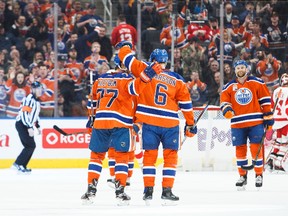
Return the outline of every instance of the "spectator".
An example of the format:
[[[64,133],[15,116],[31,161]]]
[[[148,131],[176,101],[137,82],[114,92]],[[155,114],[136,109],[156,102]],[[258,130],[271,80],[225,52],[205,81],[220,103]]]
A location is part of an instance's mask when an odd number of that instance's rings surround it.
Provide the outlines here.
[[[225,63],[224,66],[224,84],[226,84],[232,80],[233,79],[235,79],[235,74],[233,72],[231,65],[227,63]]]
[[[202,74],[202,69],[200,63],[202,61],[204,61],[204,53],[206,49],[205,47],[203,48],[199,43],[200,41],[197,36],[195,36],[190,39],[189,40],[189,46],[186,47],[182,49],[181,54],[183,62],[183,78],[184,78],[186,82],[190,80],[191,74],[191,72],[195,70],[199,72],[199,74]]]
[[[135,48],[137,41],[137,32],[135,28],[133,26],[126,23],[126,19],[124,15],[122,14],[121,13],[118,17],[117,22],[117,26],[113,28],[111,35],[111,44],[114,46],[118,43],[124,40],[131,42],[133,46],[133,50],[135,50]]]
[[[93,42],[91,48],[92,54],[84,59],[84,72],[88,79],[87,79],[89,82],[89,76],[91,72],[93,75],[93,80],[95,80],[99,77],[98,72],[99,68],[104,61],[107,65],[108,63],[106,57],[100,55],[101,45],[97,42]]]
[[[236,48],[238,47],[242,47],[245,43],[246,41],[241,42],[237,44],[234,43],[231,39],[231,31],[227,29],[224,29],[223,40],[223,59],[224,63],[227,63],[231,65],[233,61],[233,58],[236,57]],[[218,61],[220,62],[220,34],[217,34],[212,41],[209,46],[209,53],[211,56],[209,57],[213,57],[216,56]]]
[[[243,11],[239,16],[241,24],[242,22],[243,24],[247,16],[251,19],[252,23],[256,17],[256,13],[254,3],[250,1],[247,1],[245,5],[245,11]]]
[[[55,82],[54,77],[51,77],[49,74],[49,70],[47,65],[46,65],[42,62],[41,61],[38,65],[39,69],[40,81],[43,86],[43,94],[40,98],[41,102],[40,103],[41,109],[39,117],[53,117],[54,115],[54,109],[55,105],[54,98],[54,92],[55,86],[54,88]]]
[[[107,28],[104,26],[99,29],[98,37],[95,38],[95,42],[97,42],[101,45],[102,49],[101,49],[99,54],[106,57],[107,61],[110,62],[113,53],[112,49],[112,46],[110,38],[106,36],[107,32]]]
[[[233,13],[233,7],[232,3],[228,2],[226,4],[225,2],[224,11],[224,26],[227,28],[231,28],[232,24],[232,22],[233,16],[237,15]]]
[[[40,45],[44,43],[45,39],[46,41],[48,36],[47,33],[47,28],[43,22],[43,21],[40,16],[35,16],[34,18],[33,16],[32,22],[27,32],[26,38],[30,37],[34,38],[36,42],[36,45],[40,46]]]
[[[71,110],[72,106],[72,103],[75,102],[75,84],[77,81],[77,79],[74,74],[73,71],[68,68],[65,67],[66,61],[68,60],[66,54],[58,54],[57,60],[58,62],[58,83],[60,94],[63,96],[64,100],[63,108],[64,116],[67,117],[72,116]],[[54,77],[55,69],[51,71],[52,75],[52,77]]]
[[[8,103],[8,98],[7,93],[5,87],[5,81],[6,83],[5,79],[4,68],[0,67],[0,117],[6,117],[6,107]]]
[[[38,49],[36,47],[36,43],[34,38],[29,38],[31,37],[27,38],[26,39],[24,43],[24,48],[22,52],[21,53],[21,59],[22,59],[21,63],[24,68],[28,68],[31,63],[33,63],[34,57],[35,54]]]
[[[218,61],[212,58],[210,58],[207,66],[204,67],[202,75],[202,78],[200,77],[201,80],[203,80],[204,83],[208,85],[206,86],[211,86],[214,82],[214,74],[218,71],[220,70]]]
[[[208,102],[209,100],[211,105],[220,106],[220,92],[221,94],[220,82],[221,78],[220,77],[220,72],[218,71],[213,74],[213,81],[211,85],[208,85],[207,89],[208,93],[207,92],[208,98]]]
[[[160,36],[160,40],[161,44],[171,48],[172,40],[172,35],[176,33],[177,31],[177,37],[174,46],[176,47],[174,48],[179,48],[181,49],[189,45],[188,44],[188,43],[185,36],[183,28],[185,23],[185,13],[187,8],[186,4],[182,9],[181,12],[177,18],[177,19],[175,22],[175,31],[173,34],[172,29],[172,17],[170,16],[169,18],[168,25],[164,26],[161,32]]]
[[[211,38],[210,37],[210,29],[208,25],[206,24],[205,23],[205,18],[203,14],[201,13],[197,15],[197,22],[191,22],[188,26],[186,32],[185,30],[186,37],[188,40],[195,36],[199,38],[199,39],[202,43],[205,42],[210,42]]]
[[[93,32],[96,26],[100,24],[101,25],[103,25],[103,19],[97,15],[95,14],[96,10],[96,5],[92,4],[88,4],[87,9],[87,14],[86,14],[82,16],[77,24],[76,24],[78,29],[79,28],[83,26],[87,29],[88,33],[89,33]]]
[[[279,77],[278,72],[280,68],[280,66],[278,60],[274,57],[273,57],[271,53],[270,53],[266,55],[265,51],[266,50],[261,47],[260,47],[256,49],[257,55],[258,60],[259,58],[259,62],[257,64],[256,72],[257,76],[261,77],[261,79],[263,79],[267,86],[272,96],[273,91],[278,87],[279,87]]]
[[[6,111],[6,116],[11,118],[15,118],[17,115],[22,101],[24,97],[26,97],[30,92],[30,88],[27,84],[25,80],[25,74],[22,72],[18,72],[13,79],[8,79],[6,83],[5,87],[9,96],[9,100]]]
[[[75,88],[75,102],[81,104],[85,97],[86,96],[83,91],[84,90],[83,85],[85,80],[84,67],[82,62],[78,62],[77,59],[77,52],[75,48],[73,48],[69,50],[68,54],[69,56],[68,61],[66,64],[66,68],[68,68],[73,71],[74,76],[76,77]]]
[[[287,40],[287,32],[286,27],[279,23],[279,16],[277,12],[273,12],[271,18],[271,22],[269,26],[264,30],[266,32],[263,32],[267,35],[269,46],[269,48],[273,56],[275,57],[282,62],[286,61],[285,60],[286,53],[285,44]]]
[[[192,101],[193,107],[202,106],[203,106],[203,104],[207,103],[207,92],[206,90],[207,86],[205,83],[201,82],[199,78],[199,74],[197,70],[193,70],[195,71],[192,71],[190,77],[191,81],[187,82],[187,86],[190,92],[191,97]]]
[[[179,48],[175,48],[177,49],[174,49],[174,72],[175,72],[179,74],[183,77],[183,69],[182,64],[183,66],[183,60],[181,54],[181,50]]]
[[[5,50],[7,51],[5,52],[10,52],[11,47],[16,44],[16,40],[13,34],[9,33],[6,33],[6,31],[2,23],[0,23],[0,51]],[[1,1],[0,4],[1,6]]]

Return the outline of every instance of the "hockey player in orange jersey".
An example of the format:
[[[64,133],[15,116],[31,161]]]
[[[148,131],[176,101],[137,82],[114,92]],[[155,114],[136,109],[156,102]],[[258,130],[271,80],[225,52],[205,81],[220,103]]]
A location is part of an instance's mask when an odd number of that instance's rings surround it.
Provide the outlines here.
[[[161,142],[163,149],[163,154],[164,162],[162,174],[162,193],[161,198],[165,204],[172,202],[174,204],[180,199],[171,192],[174,185],[178,155],[178,151],[181,145],[181,139],[178,115],[178,109],[180,108],[186,120],[186,126],[185,128],[186,136],[193,137],[197,132],[197,127],[194,127],[194,117],[191,98],[189,92],[183,79],[179,74],[165,69],[163,72],[155,76],[146,88],[144,92],[139,95],[136,111],[136,122],[143,123],[142,130],[142,142],[144,151],[143,164],[144,194],[143,198],[147,205],[152,198],[155,184],[156,168],[155,166],[158,155],[158,149]],[[124,62],[125,66],[137,76],[138,72],[147,67],[147,63],[136,59],[132,54],[130,47],[124,44],[117,46],[120,48],[119,53],[119,58]],[[168,60],[168,53],[163,49],[155,49],[150,56],[150,62],[159,62],[164,70]]]
[[[115,190],[116,198],[119,202],[119,205],[125,205],[129,204],[130,197],[124,192],[128,173],[129,152],[133,149],[132,134],[134,111],[133,97],[141,93],[156,74],[162,71],[161,66],[158,64],[149,65],[141,74],[142,74],[141,78],[136,79],[131,75],[123,71],[123,65],[121,62],[121,67],[117,67],[114,72],[104,74],[97,79],[93,84],[90,99],[92,116],[95,112],[95,118],[89,118],[93,126],[89,148],[91,151],[90,160],[88,168],[88,188],[86,193],[81,198],[84,203],[93,203],[97,190],[97,186],[102,169],[102,162],[110,146],[115,149]]]
[[[236,155],[238,170],[240,177],[236,184],[237,190],[245,190],[245,186],[247,183],[247,171],[240,167],[248,164],[247,153],[247,138],[250,142],[250,150],[253,160],[255,159],[261,143],[261,139],[264,133],[264,126],[266,130],[271,129],[274,122],[271,110],[271,98],[267,87],[262,79],[247,75],[249,72],[247,63],[243,60],[239,60],[234,63],[235,72],[237,78],[224,85],[220,99],[220,106],[224,116],[231,120],[232,143],[236,148]],[[262,187],[263,179],[263,151],[260,151],[256,162],[254,160],[254,170],[256,174],[255,185],[258,188]]]

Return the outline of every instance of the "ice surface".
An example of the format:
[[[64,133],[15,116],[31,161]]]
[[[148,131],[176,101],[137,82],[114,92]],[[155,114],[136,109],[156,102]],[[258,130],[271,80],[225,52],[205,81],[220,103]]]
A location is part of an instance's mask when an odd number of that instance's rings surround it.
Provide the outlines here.
[[[160,197],[161,195],[161,170],[160,167],[157,171],[156,185],[154,189],[154,196],[150,206],[146,206],[142,199],[143,187],[141,169],[135,169],[134,174],[131,180],[131,185],[126,192],[132,199],[129,206],[121,207],[116,205],[115,193],[106,183],[108,176],[108,169],[103,169],[102,175],[99,183],[95,206],[83,206],[79,197],[86,191],[87,185],[86,181],[87,177],[86,169],[34,169],[31,175],[18,175],[15,170],[5,169],[0,169],[0,216],[40,216],[44,215],[79,216],[92,216],[127,215],[140,216],[145,215],[154,216],[181,216],[185,215],[194,216],[271,216],[288,216],[288,185],[288,175],[284,174],[277,174],[265,173],[263,187],[259,192],[255,187],[255,179],[254,172],[250,172],[248,176],[248,183],[246,191],[236,191],[235,183],[238,179],[238,175],[236,171],[222,172],[188,172],[178,171],[173,192],[176,195],[180,197],[180,203],[176,206],[162,206]]]

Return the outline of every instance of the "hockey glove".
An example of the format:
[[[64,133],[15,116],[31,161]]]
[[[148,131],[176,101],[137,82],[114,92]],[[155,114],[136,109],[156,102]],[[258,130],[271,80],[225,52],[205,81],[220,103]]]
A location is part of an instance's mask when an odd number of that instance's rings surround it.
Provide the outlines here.
[[[30,137],[33,137],[34,135],[34,129],[32,128],[28,128],[28,133]]]
[[[265,112],[267,113],[263,113],[263,122],[264,126],[267,130],[271,130],[274,123],[273,114],[272,112]]]
[[[162,72],[162,68],[160,64],[155,62],[151,63],[149,66],[148,65],[145,69],[140,75],[141,80],[146,83],[151,81],[152,78],[158,74]]]
[[[186,124],[184,129],[185,133],[185,136],[189,137],[193,137],[196,133],[197,135],[197,126],[195,125],[196,126],[192,125],[188,125]]]
[[[41,133],[41,129],[38,121],[37,120],[34,124],[37,130],[39,136]]]
[[[266,135],[266,140],[271,141],[273,137],[274,131],[272,128],[271,130],[267,130]]]
[[[95,116],[90,116],[86,124],[86,128],[93,128],[94,120],[95,120]]]
[[[131,42],[125,40],[123,41],[118,42],[115,46],[115,49],[119,49],[125,46],[129,46],[131,50],[133,47],[133,46]]]
[[[235,113],[231,106],[227,106],[223,109],[222,113],[223,111],[223,116],[228,119],[231,119],[234,115],[235,117]]]

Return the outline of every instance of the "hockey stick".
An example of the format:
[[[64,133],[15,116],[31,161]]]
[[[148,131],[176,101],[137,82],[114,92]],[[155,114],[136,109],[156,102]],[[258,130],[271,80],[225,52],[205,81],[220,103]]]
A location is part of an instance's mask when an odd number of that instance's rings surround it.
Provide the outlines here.
[[[196,120],[194,124],[193,128],[195,128],[198,122],[208,108],[208,107],[210,103],[210,102],[209,100],[207,104],[201,112],[197,119]],[[183,145],[187,138],[187,136],[185,136],[183,140],[181,145]]]
[[[268,126],[266,126],[264,133],[261,139],[260,145],[256,154],[256,156],[254,160],[252,160],[252,164],[249,166],[241,165],[241,168],[244,170],[252,170],[255,166],[255,165],[260,153],[263,146],[266,135],[268,128]],[[273,108],[272,113],[273,114],[275,110],[279,100],[280,95],[282,91],[281,88],[279,92],[278,92],[276,101]],[[264,158],[264,155],[263,156]]]
[[[80,134],[84,134],[88,132],[86,131],[76,132],[72,133],[68,133],[63,130],[56,125],[54,125],[53,128],[54,129],[60,133],[61,134],[65,136],[75,135]]]

